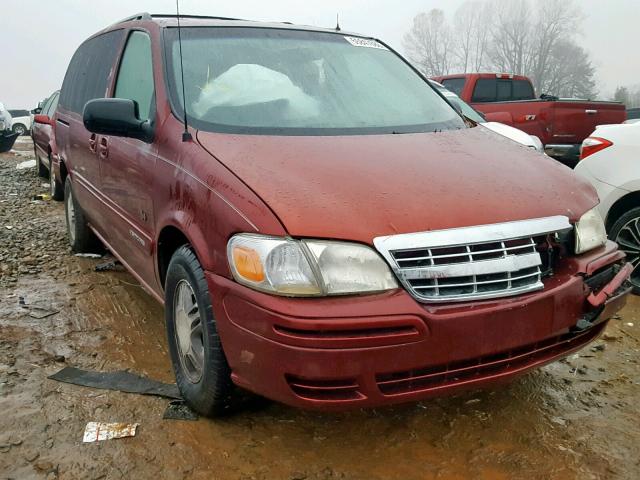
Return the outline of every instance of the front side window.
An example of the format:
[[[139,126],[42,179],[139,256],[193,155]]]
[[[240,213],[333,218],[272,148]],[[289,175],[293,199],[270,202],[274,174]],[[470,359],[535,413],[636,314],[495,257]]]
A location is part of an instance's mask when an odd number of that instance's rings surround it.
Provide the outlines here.
[[[138,109],[138,119],[143,120],[149,120],[154,94],[154,86],[152,60],[151,43],[149,36],[145,33],[138,31],[133,31],[129,37],[121,62],[116,84],[115,97],[120,98],[130,99],[136,102]]]
[[[513,80],[513,100],[530,100],[535,98],[534,90],[530,82],[526,80]]]
[[[55,112],[56,109],[58,104],[59,95],[58,93],[54,93],[51,98],[51,100],[48,104],[46,109],[47,110],[42,112],[44,113],[50,117],[52,117]]]
[[[204,130],[235,133],[313,135],[428,132],[465,128],[464,120],[427,83],[398,56],[376,41],[323,32],[254,28],[222,27],[191,27],[182,29],[182,43],[187,117],[195,127]],[[174,109],[178,115],[182,116],[182,89],[176,28],[167,28],[165,32],[168,83]]]

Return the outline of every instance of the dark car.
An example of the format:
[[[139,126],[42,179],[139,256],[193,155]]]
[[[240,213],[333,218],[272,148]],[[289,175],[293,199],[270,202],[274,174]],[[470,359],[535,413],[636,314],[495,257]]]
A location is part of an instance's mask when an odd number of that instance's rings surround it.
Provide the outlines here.
[[[183,17],[180,38],[175,16],[141,14],[109,27],[84,42],[74,54],[65,77],[55,118],[59,164],[65,184],[65,207],[70,245],[74,251],[90,250],[96,238],[102,241],[151,295],[164,304],[169,350],[180,392],[192,408],[205,415],[225,412],[233,403],[234,385],[291,405],[324,409],[343,409],[399,403],[501,382],[569,354],[598,337],[611,317],[625,302],[631,268],[615,244],[607,240],[594,189],[565,167],[465,119],[403,58],[376,39],[334,30],[216,18]]]
[[[58,172],[57,177],[54,168],[57,158],[57,151],[54,131],[55,129],[55,114],[58,103],[60,92],[56,91],[44,102],[40,113],[34,116],[34,123],[32,129],[32,135],[38,175],[49,179],[50,183],[50,193],[53,199],[58,200],[62,200],[64,195],[63,186]]]

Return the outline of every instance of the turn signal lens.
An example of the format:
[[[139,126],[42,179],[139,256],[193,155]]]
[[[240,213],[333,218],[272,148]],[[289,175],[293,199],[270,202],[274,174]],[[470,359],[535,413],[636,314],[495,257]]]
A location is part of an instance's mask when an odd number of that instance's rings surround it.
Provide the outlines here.
[[[581,160],[597,152],[607,148],[613,145],[613,143],[606,139],[598,137],[589,137],[583,141],[581,148],[580,158]]]
[[[253,282],[262,282],[265,278],[264,269],[258,252],[250,248],[239,246],[235,246],[232,251],[234,264],[237,272],[241,277]]]

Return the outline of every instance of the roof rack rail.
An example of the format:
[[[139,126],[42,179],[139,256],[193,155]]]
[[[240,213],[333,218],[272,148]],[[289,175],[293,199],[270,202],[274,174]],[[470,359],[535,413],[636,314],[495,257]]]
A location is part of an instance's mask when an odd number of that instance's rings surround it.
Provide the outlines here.
[[[136,14],[123,19],[119,21],[114,23],[114,25],[115,25],[131,21],[140,20],[151,20],[152,16],[147,12],[143,12]]]
[[[180,18],[195,19],[206,19],[225,20],[229,20],[242,21],[243,19],[227,17],[217,16],[196,15],[186,14],[180,14]],[[150,17],[153,18],[177,18],[177,14],[151,14]]]

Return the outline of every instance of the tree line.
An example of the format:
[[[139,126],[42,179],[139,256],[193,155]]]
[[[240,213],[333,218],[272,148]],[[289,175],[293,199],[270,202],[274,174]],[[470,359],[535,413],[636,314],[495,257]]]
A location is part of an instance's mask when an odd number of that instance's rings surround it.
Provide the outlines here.
[[[454,73],[491,72],[511,73],[530,77],[538,94],[542,93],[563,97],[595,98],[596,94],[594,75],[595,69],[588,53],[576,41],[584,16],[573,0],[469,0],[460,6],[451,19],[447,18],[442,10],[436,9],[416,15],[410,30],[404,36],[403,45],[409,59],[427,76],[436,76]]]

